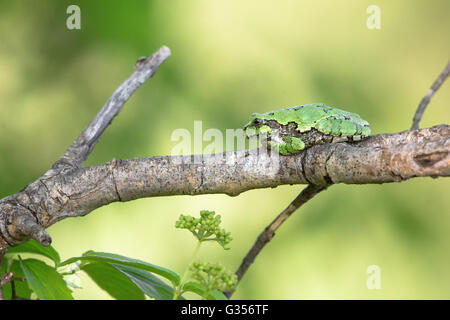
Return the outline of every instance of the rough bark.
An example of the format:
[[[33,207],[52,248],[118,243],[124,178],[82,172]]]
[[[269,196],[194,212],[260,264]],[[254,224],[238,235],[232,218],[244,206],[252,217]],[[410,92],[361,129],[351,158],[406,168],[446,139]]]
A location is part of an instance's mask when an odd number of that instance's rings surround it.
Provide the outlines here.
[[[391,134],[380,134],[359,142],[316,145],[293,156],[275,156],[256,150],[248,150],[229,152],[217,155],[169,156],[136,159],[114,160],[100,165],[82,168],[83,164],[106,128],[135,90],[154,73],[170,54],[169,48],[163,47],[152,56],[138,61],[134,72],[114,93],[96,117],[67,150],[44,175],[27,186],[21,191],[0,200],[0,258],[7,248],[21,243],[32,237],[44,245],[50,244],[51,239],[44,229],[67,217],[83,216],[104,205],[117,201],[128,201],[144,197],[222,193],[234,196],[251,189],[273,187],[285,184],[312,184],[318,186],[326,186],[338,183],[354,184],[400,182],[415,177],[446,177],[450,175],[450,126],[446,125]]]
[[[234,196],[251,189],[273,187],[285,184],[303,184],[328,185],[338,183],[354,184],[400,182],[415,177],[442,177],[450,175],[450,125],[441,125],[430,128],[391,134],[378,135],[357,143],[339,143],[314,146],[294,156],[282,156],[273,160],[269,154],[257,154],[247,150],[224,153],[219,157],[215,155],[179,156],[167,156],[135,159],[115,160],[95,166],[64,171],[50,176],[46,175],[28,185],[24,190],[0,200],[0,226],[2,246],[10,246],[15,245],[31,237],[44,244],[48,244],[50,240],[43,230],[54,223],[67,217],[82,216],[101,206],[117,201],[128,201],[144,197],[222,193]]]

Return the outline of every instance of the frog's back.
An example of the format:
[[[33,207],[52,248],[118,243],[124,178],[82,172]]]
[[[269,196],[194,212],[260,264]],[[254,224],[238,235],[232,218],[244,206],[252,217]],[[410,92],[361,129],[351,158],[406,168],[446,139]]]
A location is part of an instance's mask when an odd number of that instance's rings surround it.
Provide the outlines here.
[[[296,123],[298,131],[303,132],[310,130],[314,128],[328,134],[338,135],[338,133],[334,127],[339,124],[339,127],[345,127],[350,126],[350,128],[357,127],[356,131],[363,136],[371,135],[368,122],[362,119],[358,114],[328,106],[322,103],[313,103],[281,109],[258,115],[258,117],[267,120],[275,120],[279,123],[285,125],[292,122]]]
[[[358,114],[328,106],[322,103],[314,103],[286,108],[264,113],[253,113],[250,117],[249,122],[243,127],[248,137],[261,134],[268,134],[268,147],[278,149],[281,155],[290,155],[309,147],[319,144],[351,141],[349,142],[359,141],[369,136],[370,132],[369,123],[360,117]]]

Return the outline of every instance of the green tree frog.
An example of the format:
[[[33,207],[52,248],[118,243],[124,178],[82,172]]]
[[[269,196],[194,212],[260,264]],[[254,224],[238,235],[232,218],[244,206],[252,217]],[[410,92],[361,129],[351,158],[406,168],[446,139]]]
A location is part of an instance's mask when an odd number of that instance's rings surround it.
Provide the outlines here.
[[[361,118],[358,114],[330,107],[322,103],[314,103],[286,108],[265,113],[253,113],[250,117],[250,121],[244,128],[245,134],[249,137],[261,135],[267,135],[267,147],[275,150],[282,155],[291,155],[311,146],[318,144],[362,140],[370,135],[370,130],[369,123]]]

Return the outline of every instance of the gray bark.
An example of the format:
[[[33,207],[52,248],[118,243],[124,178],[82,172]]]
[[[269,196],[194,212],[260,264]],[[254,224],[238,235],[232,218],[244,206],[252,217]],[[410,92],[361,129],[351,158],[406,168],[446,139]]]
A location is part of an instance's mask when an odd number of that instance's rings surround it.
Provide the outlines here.
[[[95,166],[81,168],[83,164],[106,128],[135,90],[154,73],[170,54],[169,48],[163,47],[150,58],[139,60],[133,73],[114,93],[96,117],[67,150],[44,175],[27,186],[21,191],[0,200],[0,256],[7,248],[33,238],[45,245],[51,244],[51,239],[44,229],[67,217],[83,216],[104,205],[117,201],[128,201],[144,197],[222,193],[234,196],[251,189],[274,187],[285,184],[309,184],[324,186],[340,183],[353,184],[400,182],[416,177],[448,177],[450,173],[450,126],[443,125],[391,134],[380,134],[359,142],[316,145],[292,156],[281,156],[276,159],[263,152],[259,153],[249,150],[229,152],[218,155],[168,156],[134,159],[115,160]]]

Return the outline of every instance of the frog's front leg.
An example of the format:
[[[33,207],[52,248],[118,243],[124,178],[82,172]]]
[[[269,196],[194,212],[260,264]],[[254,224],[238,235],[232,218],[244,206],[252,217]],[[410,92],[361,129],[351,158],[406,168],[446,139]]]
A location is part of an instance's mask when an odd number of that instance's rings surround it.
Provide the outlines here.
[[[268,147],[276,151],[282,155],[291,155],[296,153],[304,149],[305,145],[303,141],[299,138],[290,136],[284,136],[280,137],[276,135],[272,135],[271,139],[268,143]]]

